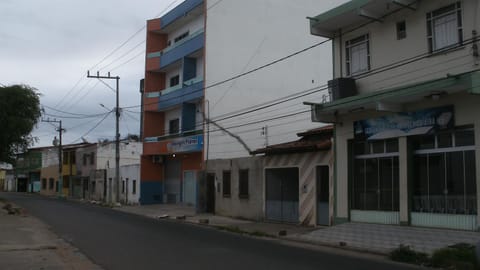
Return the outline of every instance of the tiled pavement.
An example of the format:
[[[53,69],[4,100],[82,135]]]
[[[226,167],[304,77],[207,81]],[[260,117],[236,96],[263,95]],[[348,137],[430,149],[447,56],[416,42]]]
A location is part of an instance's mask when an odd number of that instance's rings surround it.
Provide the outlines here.
[[[468,243],[475,244],[480,242],[480,233],[474,232],[450,230],[388,225],[371,224],[361,223],[347,223],[323,229],[319,229],[312,232],[296,236],[297,239],[313,243],[337,246],[343,245],[355,249],[379,253],[386,253],[402,244],[407,245],[418,251],[430,253],[437,249],[458,243]]]
[[[330,227],[320,227],[316,228],[285,224],[258,222],[208,214],[196,214],[194,208],[177,205],[158,204],[160,205],[132,206],[125,206],[114,208],[117,210],[155,218],[177,219],[184,216],[184,221],[195,224],[199,224],[201,220],[208,220],[208,225],[235,228],[248,232],[262,232],[269,235],[278,236],[280,231],[285,231],[287,235],[279,237],[282,239],[319,245],[334,246],[354,250],[385,254],[402,244],[407,245],[418,251],[430,253],[437,249],[458,243],[468,243],[475,244],[480,242],[480,233],[454,230],[423,228],[416,227],[358,223],[347,223]]]

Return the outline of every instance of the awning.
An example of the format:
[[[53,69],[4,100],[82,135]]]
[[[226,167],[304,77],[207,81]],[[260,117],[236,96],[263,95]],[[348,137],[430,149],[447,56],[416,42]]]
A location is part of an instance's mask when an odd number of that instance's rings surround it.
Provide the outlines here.
[[[321,104],[308,102],[304,102],[305,105],[310,105],[312,110],[312,122],[335,123],[338,116],[365,110],[399,112],[403,110],[403,104],[413,102],[419,101],[426,98],[436,99],[443,98],[443,96],[464,91],[471,94],[480,94],[480,72],[477,70],[456,75],[450,75],[444,78],[378,91],[361,94]]]
[[[384,17],[396,11],[396,10],[404,8],[415,9],[418,0],[353,0],[337,7],[317,16],[309,18],[310,22],[311,33],[322,37],[333,38],[338,31],[355,25],[359,25],[373,21],[382,21]]]

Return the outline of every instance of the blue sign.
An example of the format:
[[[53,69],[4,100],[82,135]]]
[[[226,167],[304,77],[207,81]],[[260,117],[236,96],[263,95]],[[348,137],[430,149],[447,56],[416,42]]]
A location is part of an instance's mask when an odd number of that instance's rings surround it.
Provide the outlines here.
[[[168,152],[174,153],[185,152],[189,152],[202,151],[203,149],[203,135],[198,135],[194,136],[186,137],[175,139],[167,143],[167,148]]]
[[[358,121],[354,122],[354,136],[358,139],[377,140],[407,136],[426,134],[439,130],[449,129],[454,127],[454,117],[453,106],[445,106],[443,107],[433,108],[412,112],[399,113],[378,118]]]

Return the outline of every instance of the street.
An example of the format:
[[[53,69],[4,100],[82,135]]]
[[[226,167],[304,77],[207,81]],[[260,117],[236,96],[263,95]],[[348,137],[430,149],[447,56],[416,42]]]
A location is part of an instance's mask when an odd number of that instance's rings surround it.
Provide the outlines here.
[[[324,251],[312,250],[279,244],[275,241],[252,238],[198,226],[169,221],[156,220],[117,211],[99,206],[55,199],[29,194],[0,193],[0,197],[4,198],[26,209],[28,213],[47,223],[53,231],[76,247],[97,264],[106,269],[370,269],[412,269],[408,266],[392,263],[384,260],[345,255],[343,251]]]

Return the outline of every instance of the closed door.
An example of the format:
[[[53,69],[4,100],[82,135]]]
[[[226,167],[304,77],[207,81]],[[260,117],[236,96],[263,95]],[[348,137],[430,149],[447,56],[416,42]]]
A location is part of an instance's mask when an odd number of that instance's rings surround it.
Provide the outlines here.
[[[317,200],[317,224],[329,226],[329,166],[318,166],[316,169],[316,178]]]
[[[196,204],[196,176],[195,171],[184,171],[183,184],[183,202],[188,205],[195,206]]]
[[[298,223],[299,221],[299,176],[299,172],[298,168],[280,168],[276,169],[267,169],[265,173],[266,179],[266,216],[267,220],[290,223]]]
[[[168,160],[165,164],[165,197],[167,203],[177,203],[181,201],[180,195],[181,195],[181,160]]]
[[[207,173],[206,184],[206,212],[209,213],[215,213],[215,174],[211,173],[209,173],[208,175]]]

